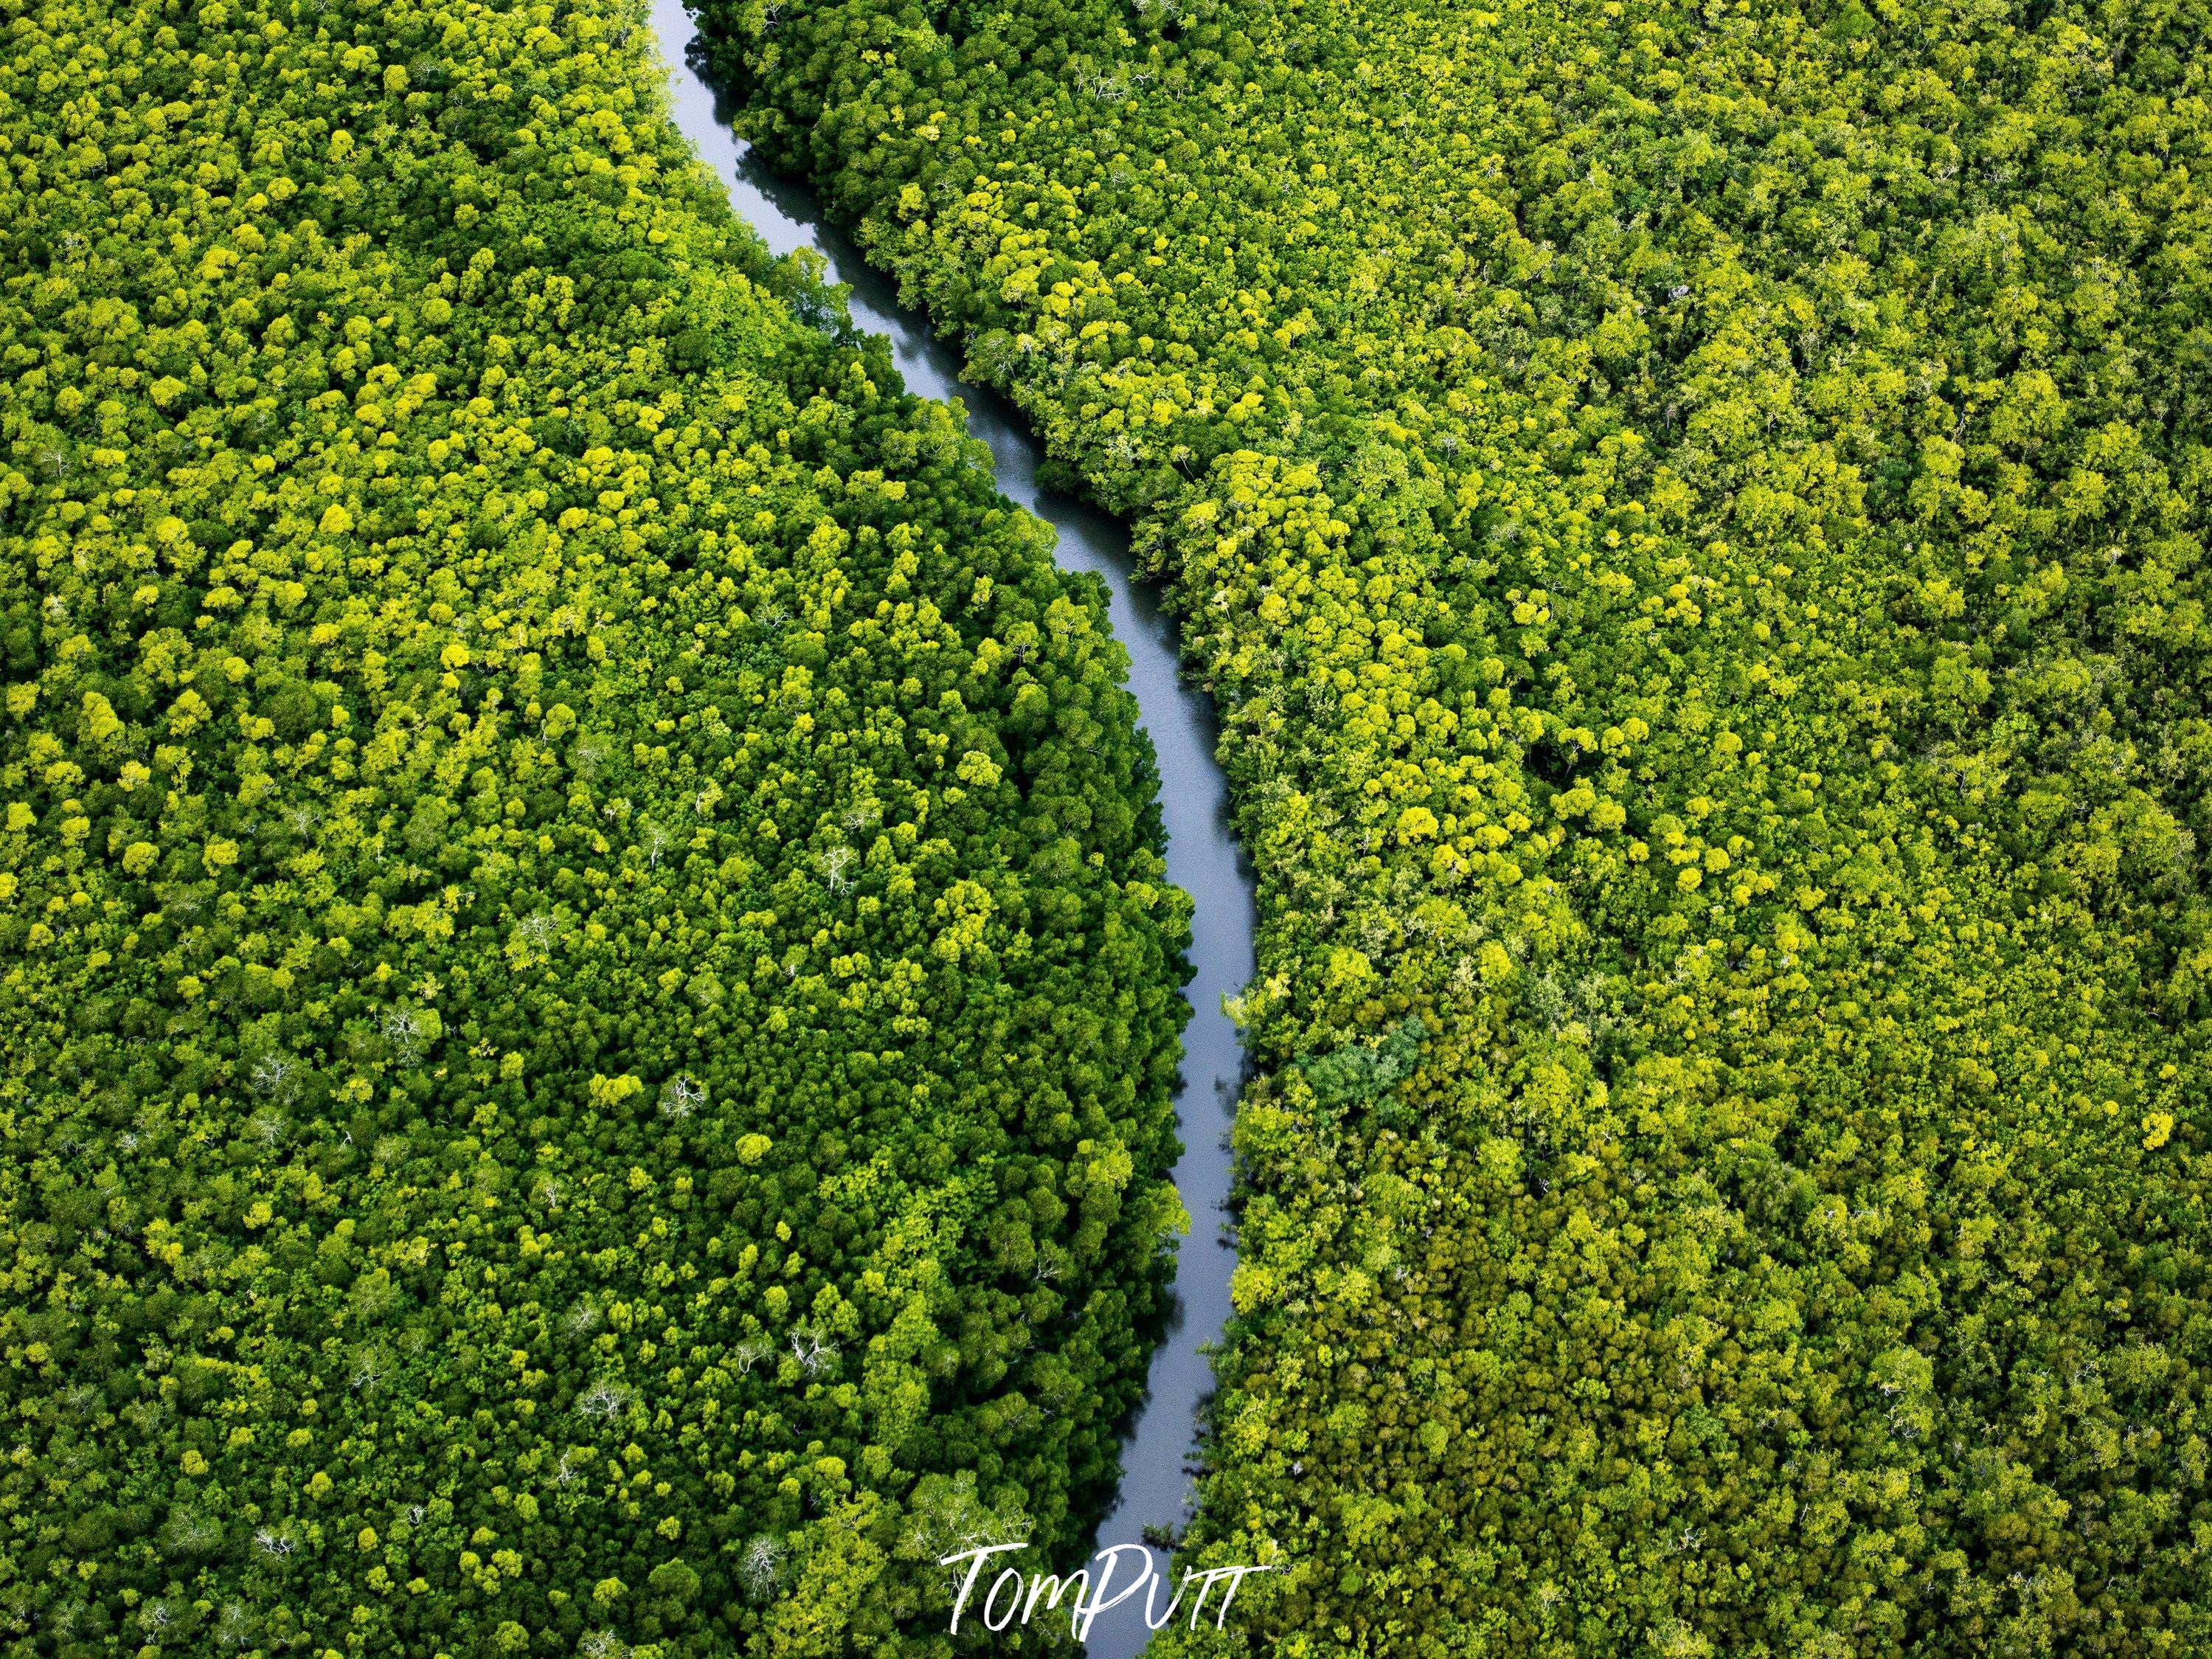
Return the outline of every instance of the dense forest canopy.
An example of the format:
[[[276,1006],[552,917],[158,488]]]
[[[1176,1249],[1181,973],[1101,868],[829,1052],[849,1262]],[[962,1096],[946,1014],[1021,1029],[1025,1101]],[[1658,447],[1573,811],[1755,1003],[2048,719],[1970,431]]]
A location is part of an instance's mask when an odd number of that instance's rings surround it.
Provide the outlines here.
[[[2188,1654],[2212,1648],[2212,1299],[2205,1055],[2212,1050],[2212,622],[2205,612],[2212,343],[2212,15],[2198,0],[2077,1],[968,0],[707,0],[702,10],[752,136],[780,165],[805,171],[1099,500],[1133,517],[1225,716],[1223,747],[1261,887],[1260,973],[1241,1010],[1262,1073],[1242,1103],[1243,1258],[1194,1553],[1291,1568],[1252,1584],[1251,1649],[1290,1654]]]
[[[1068,1549],[1114,1471],[1112,1427],[1137,1389],[1180,1208],[1168,1183],[1188,900],[1165,884],[1153,772],[1096,580],[1055,572],[1048,529],[1007,506],[951,411],[914,398],[806,270],[772,263],[661,114],[661,70],[635,7],[600,3],[17,1],[0,58],[0,1643],[10,1655],[934,1653],[940,1553],[980,1534]]]

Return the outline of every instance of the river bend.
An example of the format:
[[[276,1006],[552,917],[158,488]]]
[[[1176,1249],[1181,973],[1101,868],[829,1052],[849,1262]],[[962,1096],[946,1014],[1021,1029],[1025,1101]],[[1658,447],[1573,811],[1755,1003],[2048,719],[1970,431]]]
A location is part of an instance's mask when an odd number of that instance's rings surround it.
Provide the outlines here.
[[[670,73],[671,113],[697,153],[727,185],[732,206],[778,255],[810,246],[824,256],[829,280],[848,286],[854,323],[887,339],[910,392],[966,405],[970,434],[988,444],[1002,493],[1056,529],[1055,561],[1065,568],[1097,573],[1109,587],[1110,628],[1131,655],[1130,686],[1158,757],[1169,878],[1194,897],[1191,1006],[1177,1105],[1183,1152],[1172,1177],[1194,1225],[1180,1254],[1170,1322],[1149,1366],[1147,1395],[1122,1449],[1123,1482],[1097,1535],[1102,1542],[1135,1542],[1149,1527],[1178,1528],[1189,1517],[1200,1408],[1213,1382],[1205,1346],[1218,1340],[1229,1314],[1233,1252],[1224,1236],[1231,1170],[1226,1139],[1242,1075],[1242,1049],[1221,1000],[1243,990],[1253,973],[1255,912],[1251,874],[1231,834],[1225,779],[1214,757],[1218,728],[1210,698],[1180,678],[1175,628],[1149,589],[1137,581],[1124,528],[1110,517],[1037,485],[1041,446],[1014,408],[998,393],[963,382],[960,353],[937,336],[922,314],[899,306],[893,283],[866,263],[848,237],[824,222],[811,190],[771,174],[732,132],[728,112],[690,63],[694,24],[679,0],[654,0],[653,20]],[[1144,1647],[1148,1634],[1133,1601],[1100,1616],[1088,1645],[1089,1659],[1129,1659]]]

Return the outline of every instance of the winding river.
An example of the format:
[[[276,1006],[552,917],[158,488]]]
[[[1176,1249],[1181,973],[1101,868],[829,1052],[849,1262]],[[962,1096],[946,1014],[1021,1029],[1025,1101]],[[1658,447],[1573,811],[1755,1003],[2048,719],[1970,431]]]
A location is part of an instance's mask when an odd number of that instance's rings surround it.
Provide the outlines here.
[[[1147,1397],[1123,1446],[1123,1480],[1115,1504],[1100,1525],[1101,1543],[1136,1542],[1149,1527],[1177,1527],[1189,1516],[1199,1409],[1212,1382],[1204,1346],[1218,1340],[1229,1313],[1233,1251],[1224,1235],[1231,1170],[1226,1138],[1241,1076],[1241,1048],[1221,1000],[1243,989],[1253,973],[1254,898],[1250,872],[1230,834],[1225,780],[1214,758],[1218,728],[1209,697],[1180,680],[1174,625],[1133,575],[1125,532],[1113,519],[1037,486],[1040,447],[1015,409],[997,393],[962,382],[960,353],[937,337],[925,318],[898,305],[893,283],[866,264],[848,237],[823,222],[811,191],[769,173],[732,133],[727,112],[688,60],[695,28],[680,0],[655,0],[653,19],[670,71],[672,114],[698,154],[727,184],[733,206],[778,255],[810,246],[826,257],[830,280],[848,286],[854,324],[888,338],[909,390],[966,405],[970,432],[990,446],[1001,491],[1057,530],[1056,561],[1065,568],[1097,573],[1110,591],[1110,625],[1132,657],[1130,684],[1157,754],[1167,837],[1168,877],[1194,899],[1191,1006],[1178,1105],[1183,1152],[1172,1177],[1195,1224],[1178,1261],[1175,1313],[1149,1367]],[[1088,1643],[1089,1659],[1127,1659],[1144,1648],[1149,1634],[1134,1601],[1101,1615]]]

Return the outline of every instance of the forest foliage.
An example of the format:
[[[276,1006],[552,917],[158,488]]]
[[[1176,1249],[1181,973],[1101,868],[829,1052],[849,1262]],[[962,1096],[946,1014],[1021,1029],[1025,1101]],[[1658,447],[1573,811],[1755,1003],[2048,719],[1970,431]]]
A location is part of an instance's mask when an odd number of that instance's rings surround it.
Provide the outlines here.
[[[2212,479],[2212,15],[2200,2],[1484,0],[707,0],[702,12],[765,153],[804,172],[1101,501],[1133,517],[1224,716],[1222,750],[1261,890],[1258,977],[1238,1008],[1262,1073],[1241,1105],[1242,1256],[1194,1553],[1291,1568],[1252,1585],[1251,1648],[1277,1653],[2184,1655],[2212,1647],[2212,1124],[2204,1061],[2212,1047],[2212,641],[2203,549]]]
[[[893,1650],[895,1629],[937,1630],[938,1553],[982,1534],[1066,1548],[1114,1472],[1112,1428],[1137,1388],[1180,1208],[1168,1182],[1188,900],[1165,884],[1154,773],[1097,580],[1055,571],[1048,529],[1007,505],[952,410],[914,398],[806,269],[772,262],[663,115],[662,70],[635,7],[579,3],[9,0],[0,81],[0,1649],[9,1654],[796,1655]]]

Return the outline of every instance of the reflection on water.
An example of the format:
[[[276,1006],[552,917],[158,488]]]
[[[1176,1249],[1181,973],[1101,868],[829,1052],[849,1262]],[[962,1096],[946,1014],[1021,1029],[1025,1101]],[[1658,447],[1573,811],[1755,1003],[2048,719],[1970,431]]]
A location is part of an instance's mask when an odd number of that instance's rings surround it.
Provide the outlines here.
[[[847,237],[823,222],[812,191],[768,173],[730,131],[726,111],[687,61],[694,28],[679,0],[655,0],[653,22],[669,65],[672,115],[696,149],[727,184],[733,206],[777,254],[811,246],[826,256],[830,280],[849,286],[854,324],[888,338],[910,391],[966,404],[971,434],[989,444],[1002,492],[1057,529],[1056,561],[1064,568],[1097,573],[1110,591],[1110,625],[1132,657],[1130,684],[1158,758],[1169,878],[1194,897],[1193,978],[1179,1107],[1184,1152],[1173,1178],[1196,1224],[1178,1262],[1176,1313],[1150,1366],[1147,1395],[1123,1452],[1124,1478],[1116,1504],[1100,1527],[1101,1542],[1136,1542],[1149,1526],[1176,1527],[1188,1518],[1199,1409],[1212,1382],[1201,1345],[1217,1340],[1227,1318],[1233,1251],[1220,1237],[1231,1175],[1226,1139],[1241,1073],[1241,1048],[1220,1000],[1242,990],[1254,971],[1252,879],[1229,830],[1225,781],[1213,757],[1218,730],[1210,698],[1179,680],[1174,627],[1133,574],[1125,531],[1110,517],[1037,486],[1040,446],[1005,398],[960,381],[961,360],[919,314],[898,306],[894,284],[866,264]],[[1148,1638],[1135,1601],[1100,1616],[1087,1649],[1091,1659],[1129,1659]]]

